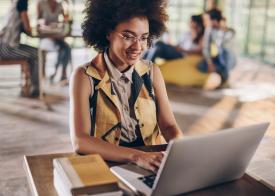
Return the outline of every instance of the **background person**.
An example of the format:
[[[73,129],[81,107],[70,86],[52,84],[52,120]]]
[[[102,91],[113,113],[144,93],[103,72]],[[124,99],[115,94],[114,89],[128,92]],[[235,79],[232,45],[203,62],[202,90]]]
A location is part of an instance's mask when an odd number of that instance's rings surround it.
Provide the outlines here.
[[[32,35],[32,30],[30,26],[29,19],[27,12],[28,8],[28,0],[17,0],[13,1],[12,5],[8,13],[5,23],[0,33],[0,56],[2,59],[13,60],[26,60],[28,61],[31,79],[31,83],[32,87],[31,88],[30,97],[39,97],[39,87],[38,64],[38,54],[37,49],[31,46],[20,43],[20,36],[22,32],[30,36]],[[21,95],[24,95],[22,91]]]
[[[222,14],[220,10],[216,9],[208,10],[204,15],[204,23],[206,27],[203,43],[203,55],[206,61],[202,61],[198,66],[201,71],[206,72],[217,72],[221,76],[222,84],[226,82],[229,76],[229,67],[233,67],[236,63],[235,56],[229,49],[225,47],[228,42],[234,37],[235,32],[229,28],[225,29],[221,27]]]
[[[199,15],[192,15],[190,19],[189,26],[189,28],[190,30],[186,32],[182,35],[177,47],[177,49],[185,55],[192,54],[202,54],[202,46],[204,31],[204,27],[202,15],[201,14]]]
[[[61,63],[62,67],[62,72],[60,81],[61,80],[67,80],[67,74],[66,70],[68,64],[71,59],[71,49],[69,45],[65,42],[64,37],[57,37],[53,38],[45,38],[41,39],[40,44],[40,49],[43,51],[51,51],[58,50],[58,52],[57,61],[55,65],[55,69],[54,73],[49,77],[52,82],[57,72],[58,68]],[[38,20],[41,21],[42,18],[42,23],[40,22],[39,25],[44,25],[48,26],[52,28],[57,28],[57,27],[59,23],[59,16],[62,15],[64,19],[64,23],[69,21],[68,20],[68,15],[66,14],[65,13],[61,3],[56,1],[57,0],[41,0],[38,4],[38,13]],[[45,52],[44,55],[44,64],[45,66]]]
[[[192,15],[190,19],[189,27],[190,29],[186,32],[183,33],[178,44],[176,46],[166,43],[163,41],[158,41],[145,53],[144,58],[145,59],[155,62],[156,58],[160,58],[164,60],[171,60],[183,58],[187,55],[190,54],[201,54],[202,52],[202,40],[204,32],[203,20],[201,15]]]
[[[176,122],[170,106],[164,82],[159,68],[147,61],[141,60],[142,54],[149,44],[165,31],[165,22],[167,21],[166,0],[115,0],[88,0],[85,12],[86,16],[82,25],[84,41],[99,52],[95,58],[84,66],[75,70],[70,83],[70,128],[73,147],[76,152],[84,154],[98,153],[106,160],[121,162],[132,162],[142,167],[155,171],[159,167],[163,154],[159,152],[143,152],[129,147],[160,144],[177,137],[181,137],[182,133]]]

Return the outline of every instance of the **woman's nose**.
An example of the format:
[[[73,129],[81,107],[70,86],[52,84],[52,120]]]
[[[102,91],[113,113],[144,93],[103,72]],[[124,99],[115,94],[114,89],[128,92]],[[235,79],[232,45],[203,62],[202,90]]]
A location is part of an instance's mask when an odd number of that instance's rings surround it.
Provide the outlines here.
[[[137,50],[142,50],[143,48],[142,44],[140,39],[136,39],[131,46],[131,48],[133,48]]]

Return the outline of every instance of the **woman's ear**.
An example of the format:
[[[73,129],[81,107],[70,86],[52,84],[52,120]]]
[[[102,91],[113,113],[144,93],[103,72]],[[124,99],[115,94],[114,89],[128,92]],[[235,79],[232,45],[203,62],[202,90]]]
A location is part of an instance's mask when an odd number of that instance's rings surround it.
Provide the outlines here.
[[[106,38],[109,42],[110,40],[110,34],[109,32],[106,36]]]

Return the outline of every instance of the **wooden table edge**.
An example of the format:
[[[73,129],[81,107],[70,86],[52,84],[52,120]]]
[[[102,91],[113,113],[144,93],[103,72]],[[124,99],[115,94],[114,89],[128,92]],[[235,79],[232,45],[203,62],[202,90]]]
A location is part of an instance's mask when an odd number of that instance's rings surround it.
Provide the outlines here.
[[[24,156],[24,161],[23,165],[26,175],[29,187],[33,195],[38,196],[39,196],[39,195],[36,188],[35,183],[33,179],[33,176],[30,168],[28,162],[27,157],[29,156],[25,155]]]

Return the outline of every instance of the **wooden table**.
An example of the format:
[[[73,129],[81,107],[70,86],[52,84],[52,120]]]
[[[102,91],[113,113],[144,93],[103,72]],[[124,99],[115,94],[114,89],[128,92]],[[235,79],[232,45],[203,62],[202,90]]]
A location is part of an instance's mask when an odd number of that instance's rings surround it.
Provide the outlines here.
[[[56,192],[53,185],[53,167],[52,162],[54,158],[64,157],[73,155],[73,153],[59,153],[57,154],[33,155],[24,157],[24,166],[27,177],[30,187],[32,194],[36,196],[57,196]],[[274,196],[275,192],[255,180],[246,174],[240,179],[232,182],[226,183],[212,187],[190,193],[182,195],[195,196],[211,196],[215,195],[230,196],[257,196],[261,195],[266,196]],[[162,145],[163,146],[145,147],[141,148],[142,150],[147,151],[157,151],[164,150],[166,146]],[[115,163],[109,163],[109,165],[113,165]]]

